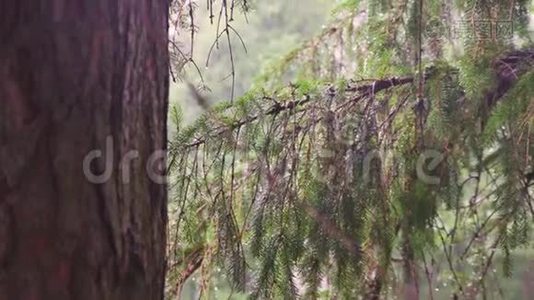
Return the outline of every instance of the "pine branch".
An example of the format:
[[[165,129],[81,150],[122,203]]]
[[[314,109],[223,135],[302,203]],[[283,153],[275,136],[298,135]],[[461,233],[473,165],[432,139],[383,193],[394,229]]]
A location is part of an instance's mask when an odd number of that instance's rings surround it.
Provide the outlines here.
[[[268,97],[262,97],[266,100],[270,100],[274,102],[272,106],[268,108],[266,113],[254,115],[238,121],[231,125],[215,129],[205,135],[208,137],[199,138],[195,141],[184,146],[184,148],[189,149],[204,144],[207,140],[209,138],[221,136],[225,134],[255,121],[264,116],[274,116],[286,111],[290,111],[298,107],[302,107],[311,101],[310,95],[305,95],[303,99],[291,101],[284,104],[279,103]],[[348,103],[353,103],[368,97],[373,96],[377,93],[390,88],[414,82],[414,77],[405,77],[401,78],[393,77],[388,79],[376,80],[371,83],[363,85],[357,85],[349,87],[344,91],[348,93],[359,93],[358,95],[350,99]],[[335,91],[330,90],[329,93],[335,93]]]
[[[204,255],[203,256],[204,249],[203,247],[199,247],[189,254],[185,259],[180,261],[173,265],[170,269],[172,269],[181,264],[185,264],[185,267],[180,274],[175,284],[176,288],[176,294],[179,296],[184,283],[201,267],[203,261]]]
[[[493,66],[496,76],[498,80],[495,88],[486,93],[486,106],[488,112],[496,103],[500,99],[510,90],[521,75],[534,66],[534,49],[518,51],[511,52],[502,56],[494,61]],[[273,105],[267,109],[265,113],[251,116],[238,121],[231,125],[217,128],[206,134],[207,137],[198,138],[197,140],[184,146],[186,150],[204,144],[208,138],[221,136],[245,125],[256,121],[263,116],[270,116],[277,115],[283,112],[292,110],[298,107],[302,107],[311,101],[311,96],[308,94],[299,100],[295,100],[282,104],[269,97],[264,96],[263,99],[274,101]],[[411,76],[407,77],[395,77],[384,79],[375,80],[367,84],[350,86],[345,89],[345,93],[358,93],[358,95],[350,99],[348,103],[353,103],[376,94],[387,89],[408,84],[414,82],[414,77]],[[432,74],[425,74],[425,80],[429,78]],[[328,93],[336,93],[336,90],[329,90]]]

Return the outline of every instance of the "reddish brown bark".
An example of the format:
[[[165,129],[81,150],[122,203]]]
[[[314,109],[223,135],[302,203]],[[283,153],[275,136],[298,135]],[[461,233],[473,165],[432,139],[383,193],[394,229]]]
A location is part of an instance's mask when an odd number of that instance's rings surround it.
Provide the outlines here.
[[[166,119],[168,84],[167,22],[168,0],[2,0],[0,4],[0,299],[162,299],[164,287],[166,206],[166,186],[151,181],[145,169],[150,153],[166,148]],[[86,154],[93,149],[105,149],[108,135],[114,141],[112,177],[103,184],[91,184],[84,175],[81,165]],[[130,183],[123,183],[119,160],[130,150],[139,150],[139,158],[130,164]],[[92,170],[101,174],[105,165],[103,160],[94,160]]]

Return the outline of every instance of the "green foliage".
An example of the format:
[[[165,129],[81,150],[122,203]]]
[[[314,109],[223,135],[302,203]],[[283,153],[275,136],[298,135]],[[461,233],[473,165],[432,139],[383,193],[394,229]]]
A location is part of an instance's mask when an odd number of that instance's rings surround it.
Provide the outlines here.
[[[319,34],[267,68],[253,89],[234,101],[218,104],[188,128],[179,127],[171,147],[172,195],[178,221],[169,226],[182,250],[200,245],[224,272],[237,290],[248,293],[252,298],[280,299],[355,298],[394,298],[405,286],[417,285],[423,298],[423,285],[440,297],[486,295],[499,295],[492,283],[494,263],[501,263],[503,276],[512,276],[514,271],[513,252],[528,246],[532,227],[532,188],[525,175],[532,171],[534,120],[534,50],[512,51],[513,44],[503,43],[492,49],[475,41],[461,58],[433,53],[417,57],[415,41],[423,36],[417,24],[430,19],[439,20],[444,10],[439,1],[424,1],[428,8],[421,13],[417,10],[418,1],[395,2],[379,1],[341,1],[332,23]],[[473,5],[471,1],[458,1],[457,13]],[[421,47],[428,48],[434,35],[425,35]],[[424,157],[430,153],[440,155],[437,164]],[[369,8],[367,17],[362,18],[357,9]],[[172,119],[180,120],[179,113],[172,111]],[[443,274],[431,274],[430,270],[440,270]]]
[[[334,15],[344,10],[350,11],[355,10],[359,7],[360,1],[361,0],[342,0],[333,11],[333,13]]]

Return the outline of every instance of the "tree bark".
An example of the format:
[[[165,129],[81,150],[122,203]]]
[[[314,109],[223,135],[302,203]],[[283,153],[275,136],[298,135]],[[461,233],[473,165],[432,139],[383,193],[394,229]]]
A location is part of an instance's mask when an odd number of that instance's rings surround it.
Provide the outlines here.
[[[164,287],[166,229],[166,186],[153,180],[145,168],[159,165],[149,159],[155,150],[166,150],[166,121],[168,90],[168,51],[167,44],[168,0],[1,0],[0,5],[0,299],[163,299]],[[102,150],[103,157],[90,160],[90,171],[95,174],[110,174],[109,179],[93,184],[83,172],[84,158],[94,150]],[[112,159],[111,165],[106,164],[105,155]],[[162,167],[166,162],[162,159],[158,161]],[[137,150],[138,157],[132,154],[131,150]],[[113,142],[112,150],[106,142]]]

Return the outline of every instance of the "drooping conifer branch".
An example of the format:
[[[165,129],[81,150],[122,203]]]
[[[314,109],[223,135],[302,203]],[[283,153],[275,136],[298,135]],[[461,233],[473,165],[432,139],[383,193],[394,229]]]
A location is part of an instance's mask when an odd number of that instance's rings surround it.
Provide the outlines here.
[[[514,186],[504,190],[494,179],[484,187],[476,187],[474,198],[485,197],[480,203],[464,205],[459,197],[464,186],[456,183],[460,157],[475,150],[462,139],[475,139],[480,133],[469,127],[456,128],[464,136],[454,136],[455,132],[447,132],[444,139],[429,123],[423,132],[428,142],[440,147],[453,147],[446,156],[452,161],[436,171],[444,183],[438,186],[426,186],[414,181],[412,189],[405,189],[407,177],[402,175],[402,166],[412,173],[417,153],[413,149],[413,110],[407,109],[410,98],[415,100],[412,77],[377,80],[311,92],[294,84],[281,96],[259,95],[243,105],[247,110],[239,116],[239,103],[209,114],[206,120],[214,121],[200,127],[173,149],[177,170],[182,170],[176,188],[181,209],[202,212],[202,228],[208,224],[223,248],[219,250],[229,271],[234,272],[233,263],[242,265],[245,258],[235,250],[247,241],[252,244],[254,256],[261,262],[263,270],[258,276],[258,289],[280,284],[276,276],[291,277],[294,271],[277,270],[276,266],[289,265],[297,269],[318,268],[322,270],[331,263],[329,253],[333,253],[337,266],[342,274],[387,269],[394,241],[399,230],[399,218],[404,218],[418,235],[431,229],[439,233],[451,272],[455,273],[455,263],[447,243],[451,243],[450,229],[441,223],[438,208],[442,202],[459,212],[474,214],[479,207],[501,201],[503,197],[518,197]],[[433,101],[430,116],[447,113],[443,122],[449,118],[458,123],[482,121],[489,123],[495,122],[491,112],[499,107],[499,100],[515,89],[516,84],[524,86],[524,76],[532,70],[532,49],[501,56],[493,65],[495,84],[485,95],[491,95],[491,105],[479,114],[465,114],[463,106],[470,105],[458,84],[460,98],[445,99],[434,91],[427,96]],[[505,230],[512,219],[506,219],[505,225],[494,225],[494,213],[487,222],[477,225],[475,232],[488,238],[493,243],[502,242],[501,234],[496,234],[496,230]],[[366,159],[376,149],[396,149],[405,162],[383,158],[375,164]],[[448,78],[441,70],[429,69],[427,76],[430,86],[440,84]],[[527,208],[532,199],[528,196],[505,210],[508,216],[519,207]],[[415,207],[421,210],[402,217],[393,212],[399,207],[408,212]],[[385,271],[380,277],[369,277],[374,287],[384,284]],[[355,173],[363,167],[370,167],[371,179]],[[516,133],[514,143],[525,144],[526,138]],[[470,242],[464,251],[470,256],[475,252]],[[477,171],[491,177],[492,167]],[[184,265],[201,268],[197,259]],[[345,131],[350,131],[347,141],[340,139]],[[293,231],[300,232],[304,237],[292,236]],[[311,284],[315,279],[310,277],[303,280]],[[347,251],[347,244],[359,251]],[[507,206],[502,203],[495,211]],[[314,249],[307,252],[301,247]],[[510,173],[518,172],[515,166]],[[380,287],[372,293],[380,293]]]
[[[273,104],[266,109],[264,113],[246,117],[222,128],[216,128],[205,135],[209,138],[220,136],[230,131],[232,131],[257,120],[261,117],[278,115],[283,112],[304,108],[305,104],[310,102],[310,95],[305,95],[299,100],[293,100],[286,102],[278,102],[271,97],[263,96],[262,99]],[[344,93],[347,99],[346,104],[349,104],[363,99],[367,97],[371,97],[387,89],[411,83],[414,81],[413,77],[403,77],[401,78],[394,77],[387,79],[375,80],[363,85],[350,85],[345,89],[341,91],[337,91],[331,86],[326,93],[331,94],[336,94],[340,92]],[[206,137],[201,137],[196,139],[192,142],[185,145],[186,150],[203,144],[206,142]]]

